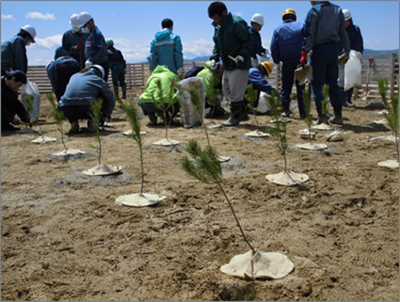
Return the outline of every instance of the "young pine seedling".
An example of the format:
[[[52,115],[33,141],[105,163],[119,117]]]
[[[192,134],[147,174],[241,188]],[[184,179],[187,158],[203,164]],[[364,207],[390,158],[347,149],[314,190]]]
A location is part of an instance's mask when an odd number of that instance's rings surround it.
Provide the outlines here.
[[[93,148],[97,150],[99,154],[98,159],[99,165],[101,165],[102,147],[101,137],[100,132],[100,128],[99,126],[102,113],[101,114],[102,104],[103,104],[101,99],[97,98],[92,102],[90,104],[91,110],[90,117],[91,117],[90,121],[92,128],[95,131],[94,134],[95,139],[98,144],[98,147],[94,147],[93,145],[89,145]]]
[[[311,114],[311,92],[309,88],[305,88],[303,91],[303,96],[304,108],[306,116],[304,120],[308,128],[308,138],[310,143],[313,137],[311,132],[311,128],[313,121],[313,117]]]
[[[220,106],[222,98],[220,96],[220,90],[213,90],[208,93],[207,98],[208,103],[211,105],[210,116],[213,117],[214,115],[215,110]]]
[[[48,93],[47,92],[46,97],[51,106],[52,110],[52,114],[56,122],[58,131],[60,132],[61,136],[61,140],[66,152],[68,151],[68,149],[64,141],[63,121],[65,117],[63,112],[57,109],[57,106],[53,93]]]
[[[387,114],[385,114],[385,119],[386,117],[389,126],[395,138],[397,157],[397,162],[399,162],[399,95],[394,93],[391,97],[391,106],[389,109]]]
[[[325,116],[329,115],[329,109],[328,109],[330,101],[329,94],[329,85],[324,85],[323,87],[323,91],[324,99],[322,101],[322,112]],[[311,99],[311,90],[310,93],[310,101]]]
[[[188,89],[188,93],[189,91],[191,101],[195,109],[195,110],[199,117],[201,122],[201,126],[202,126],[205,132],[206,137],[209,148],[211,145],[208,133],[207,128],[205,125],[205,123],[203,115],[203,105],[199,94],[195,87],[191,87]]]
[[[386,78],[381,78],[379,79],[378,80],[378,91],[381,97],[384,104],[386,110],[389,110],[389,105],[387,101],[387,93],[389,88],[388,79]]]
[[[256,127],[259,128],[259,125],[258,120],[256,114],[255,108],[255,104],[258,98],[258,93],[256,89],[255,90],[252,84],[250,84],[246,86],[246,90],[245,99],[247,100],[248,104],[248,106],[252,111],[255,118],[256,123]]]
[[[187,149],[187,151],[195,161],[195,163],[191,162],[186,155],[181,161],[181,167],[186,173],[204,183],[209,184],[211,183],[216,184],[227,202],[238,227],[245,243],[249,246],[253,254],[257,251],[255,250],[248,240],[241,226],[231,202],[222,185],[222,174],[221,163],[219,162],[217,153],[215,149],[208,145],[202,150],[200,146],[196,140],[190,140]]]

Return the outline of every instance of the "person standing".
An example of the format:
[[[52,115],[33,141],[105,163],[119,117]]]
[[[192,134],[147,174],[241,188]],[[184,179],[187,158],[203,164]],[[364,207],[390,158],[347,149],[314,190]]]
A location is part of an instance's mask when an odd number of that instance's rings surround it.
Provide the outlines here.
[[[67,55],[72,57],[77,60],[81,69],[85,67],[85,43],[89,35],[88,33],[83,33],[80,28],[81,22],[78,14],[73,14],[70,18],[70,24],[72,29],[65,32],[62,38],[62,48]]]
[[[350,50],[354,50],[362,54],[364,50],[363,42],[363,38],[359,27],[353,23],[351,12],[347,9],[343,9],[344,16],[346,25],[346,32],[347,32],[350,44]],[[345,75],[344,77],[345,71],[345,64],[339,64],[339,77],[338,84],[341,89],[343,97],[343,106],[348,107],[354,107],[354,104],[352,103],[353,87],[345,91],[344,83]]]
[[[312,95],[315,101],[318,114],[318,123],[328,123],[326,115],[322,112],[323,86],[326,83],[329,87],[329,95],[334,111],[334,116],[330,118],[329,123],[343,125],[342,110],[342,98],[340,89],[337,83],[338,77],[338,57],[342,49],[347,54],[350,50],[350,43],[345,28],[345,22],[343,13],[340,7],[328,1],[311,1],[312,8],[308,12],[305,22],[304,31],[305,40],[303,44],[301,53],[300,64],[305,65],[308,52],[313,51],[311,59],[312,73],[311,82],[311,87]]]
[[[162,21],[162,30],[156,33],[155,37],[151,43],[150,51],[151,71],[153,71],[159,65],[165,66],[180,77],[183,77],[183,48],[180,36],[172,33],[173,29],[173,21],[167,18]]]
[[[276,65],[282,62],[282,87],[280,92],[283,112],[282,113],[282,117],[290,117],[291,113],[290,109],[291,95],[292,87],[294,83],[294,72],[297,66],[301,56],[301,48],[304,41],[303,32],[303,24],[296,22],[297,19],[296,12],[290,8],[285,10],[282,16],[283,24],[276,28],[273,33],[270,46],[272,59]],[[296,87],[299,112],[301,118],[306,118],[303,101],[303,91],[305,86],[300,86],[297,80],[295,82]]]
[[[26,74],[28,67],[28,61],[26,53],[26,46],[32,45],[30,43],[35,43],[36,31],[34,27],[30,25],[24,25],[20,30],[18,34],[12,38],[2,43],[1,58],[1,69],[7,71],[15,70],[19,70]]]
[[[259,32],[260,32],[264,24],[264,19],[262,15],[263,14],[257,13],[252,16],[251,20],[251,24],[250,31],[252,37],[253,43],[253,51],[252,55],[251,62],[252,67],[256,67],[259,63],[257,56],[257,55],[261,56],[265,56],[266,49],[262,47],[262,42],[261,37]]]
[[[253,42],[246,22],[241,18],[230,13],[224,3],[218,1],[210,4],[208,8],[208,17],[213,20],[214,32],[214,44],[213,53],[210,58],[211,62],[211,67],[214,67],[221,57],[224,68],[224,72],[222,80],[222,84],[224,96],[230,103],[231,110],[229,119],[221,124],[224,126],[237,126],[242,121],[248,118],[246,109],[243,102],[249,75],[249,70],[251,66],[251,56],[253,52]]]
[[[102,66],[105,72],[104,79],[107,83],[109,71],[108,55],[105,40],[103,35],[99,29],[95,24],[93,17],[87,12],[82,12],[79,16],[79,20],[80,26],[83,30],[83,32],[89,34],[85,44],[85,59],[86,57],[85,66],[87,68],[93,65],[98,65]]]
[[[118,85],[120,85],[122,89],[122,99],[126,99],[126,85],[125,80],[126,66],[126,62],[120,50],[114,48],[114,41],[110,39],[106,41],[108,56],[109,65],[111,70],[112,75],[112,79],[115,97],[119,99]]]

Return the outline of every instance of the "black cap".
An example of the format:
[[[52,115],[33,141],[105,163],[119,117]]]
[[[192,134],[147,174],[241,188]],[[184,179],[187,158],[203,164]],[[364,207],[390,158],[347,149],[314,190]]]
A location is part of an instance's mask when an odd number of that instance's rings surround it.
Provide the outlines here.
[[[5,71],[5,74],[7,78],[12,78],[14,77],[16,82],[20,82],[24,84],[28,83],[27,82],[27,78],[26,75],[23,71],[19,70],[14,70],[16,71]]]

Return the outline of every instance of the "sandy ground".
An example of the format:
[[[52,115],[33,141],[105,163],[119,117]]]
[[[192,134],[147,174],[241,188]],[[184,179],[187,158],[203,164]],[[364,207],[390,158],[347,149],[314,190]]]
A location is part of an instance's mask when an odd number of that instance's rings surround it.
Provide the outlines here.
[[[289,148],[288,161],[291,170],[308,174],[311,179],[302,187],[282,187],[269,183],[265,178],[266,174],[282,172],[283,161],[276,149],[276,140],[245,139],[244,133],[254,129],[254,120],[242,123],[239,127],[210,130],[211,141],[221,154],[231,156],[233,160],[223,165],[224,185],[253,246],[265,252],[275,251],[286,254],[295,264],[295,270],[284,279],[252,282],[238,279],[222,274],[219,268],[237,254],[247,252],[248,248],[242,239],[224,199],[215,185],[205,185],[187,176],[180,168],[180,160],[186,154],[185,147],[191,138],[198,138],[203,146],[206,142],[202,128],[186,129],[176,127],[170,130],[170,137],[183,143],[177,148],[156,147],[151,143],[164,137],[163,127],[147,128],[147,118],[141,121],[146,132],[144,152],[146,170],[144,191],[168,196],[165,201],[153,208],[131,208],[115,205],[115,199],[122,194],[137,193],[140,187],[138,150],[132,139],[121,135],[129,127],[124,115],[116,109],[112,123],[115,127],[102,134],[104,163],[123,166],[124,174],[111,177],[82,177],[81,172],[98,164],[95,153],[88,145],[96,143],[91,135],[84,134],[67,137],[67,146],[88,151],[90,156],[65,162],[53,160],[52,153],[63,150],[49,107],[42,99],[40,130],[48,136],[59,138],[56,143],[37,145],[31,143],[37,134],[13,134],[2,138],[2,300],[274,300],[399,300],[399,187],[398,170],[379,167],[377,162],[396,158],[394,143],[368,142],[367,136],[390,135],[387,129],[367,125],[373,120],[381,119],[376,110],[366,110],[361,100],[356,101],[358,109],[345,109],[345,142],[327,143],[324,132],[318,132],[317,141],[330,145],[326,152],[310,152],[297,150],[293,145],[302,141],[296,132],[304,127],[304,122],[295,118],[288,126]],[[270,126],[270,116],[259,116],[260,125]],[[65,121],[65,132],[70,128]]]

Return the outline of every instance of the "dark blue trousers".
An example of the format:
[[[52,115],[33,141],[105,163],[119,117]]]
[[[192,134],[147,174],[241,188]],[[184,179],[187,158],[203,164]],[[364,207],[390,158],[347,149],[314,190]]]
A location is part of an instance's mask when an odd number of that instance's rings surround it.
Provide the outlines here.
[[[294,77],[294,72],[297,67],[299,60],[291,62],[283,62],[282,71],[282,87],[280,92],[283,110],[284,111],[289,111],[291,98],[290,96],[294,82],[295,82],[297,94],[298,105],[300,116],[304,116],[305,115],[303,99],[303,91],[306,85],[300,86],[297,80],[295,81]]]
[[[311,65],[313,69],[311,80],[311,85],[312,95],[315,101],[317,110],[319,117],[323,116],[322,109],[322,100],[324,99],[323,92],[323,85],[325,84],[329,85],[329,95],[332,107],[334,108],[335,116],[341,116],[342,108],[342,97],[340,89],[337,83],[338,75],[338,66],[339,44],[337,43],[331,42],[314,46],[311,58]]]

